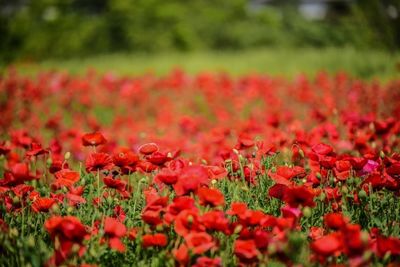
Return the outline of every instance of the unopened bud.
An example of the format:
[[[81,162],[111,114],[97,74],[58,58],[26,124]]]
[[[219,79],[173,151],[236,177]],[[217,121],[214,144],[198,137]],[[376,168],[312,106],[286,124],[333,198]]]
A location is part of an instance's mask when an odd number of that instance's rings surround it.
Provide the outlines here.
[[[242,231],[243,227],[243,226],[239,224],[240,225],[237,225],[234,229],[234,234],[238,234]]]
[[[64,154],[64,159],[66,160],[70,159],[71,155],[71,154],[69,151]]]
[[[310,207],[304,207],[303,210],[303,216],[307,218],[311,217],[312,213],[312,211]]]
[[[366,199],[367,198],[367,194],[365,190],[361,189],[363,190],[360,190],[358,194],[361,199]]]

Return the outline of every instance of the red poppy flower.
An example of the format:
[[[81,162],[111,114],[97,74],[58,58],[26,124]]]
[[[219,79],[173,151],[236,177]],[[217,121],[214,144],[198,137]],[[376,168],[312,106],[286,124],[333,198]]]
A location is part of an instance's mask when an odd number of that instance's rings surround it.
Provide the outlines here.
[[[37,143],[33,142],[31,145],[31,149],[30,150],[26,152],[26,156],[29,157],[37,156],[45,154],[47,154],[50,152],[46,149],[43,149],[41,145]]]
[[[325,257],[331,256],[335,254],[340,252],[343,246],[340,234],[336,233],[332,233],[332,234],[327,235],[320,238],[312,242],[310,246],[313,251],[318,255]]]
[[[186,266],[189,260],[189,251],[186,245],[185,244],[181,244],[178,248],[173,250],[172,252],[176,261],[181,265],[184,266]]]
[[[223,206],[225,202],[224,197],[224,195],[217,189],[208,188],[204,187],[200,187],[197,191],[197,194],[199,198],[200,204],[204,206],[209,205],[213,207],[218,206]]]
[[[104,136],[100,133],[99,132],[96,132],[92,133],[88,133],[83,135],[82,138],[82,142],[83,146],[96,146],[105,144],[107,141]]]
[[[61,245],[57,248],[56,246],[55,257],[56,265],[58,265],[65,261],[69,256],[71,254],[73,245],[75,244],[79,245],[82,250],[83,246],[82,243],[87,233],[87,232],[84,226],[77,217],[69,216],[63,217],[55,216],[46,220],[44,226],[49,233],[54,242],[57,238]]]
[[[117,220],[117,219],[109,217],[105,217],[104,228],[104,234],[105,236],[108,240],[109,247],[116,250],[120,252],[124,252],[125,251],[125,247],[123,243],[121,242],[120,238],[124,237],[127,231],[126,226],[122,223]]]
[[[142,246],[146,248],[149,247],[153,247],[155,246],[160,247],[164,247],[167,245],[168,241],[167,237],[165,234],[159,233],[157,233],[153,235],[149,234],[143,235],[142,240]]]
[[[86,167],[86,171],[88,172],[92,172],[100,170],[110,170],[113,166],[112,159],[108,154],[104,153],[91,153],[86,159],[85,165]]]
[[[122,191],[126,191],[127,183],[124,181],[120,179],[115,179],[111,177],[104,177],[103,180],[104,184],[109,188],[115,189],[122,192]]]
[[[225,216],[224,212],[220,211],[210,211],[203,214],[200,219],[202,223],[207,229],[208,230],[212,230],[224,232],[225,234],[229,234],[229,221]]]
[[[203,167],[199,165],[193,165],[191,166],[185,167],[181,172],[178,179],[177,183],[175,183],[173,187],[175,191],[178,196],[184,195],[197,190],[199,186],[204,185],[208,185],[209,181],[208,173],[206,169]]]
[[[314,145],[312,148],[311,148],[313,152],[319,155],[327,155],[333,152],[333,148],[330,146],[322,143]]]
[[[284,197],[284,201],[290,205],[292,207],[296,207],[301,206],[306,207],[304,206],[313,207],[315,206],[315,202],[313,200],[315,195],[312,191],[304,186],[297,186],[295,187],[290,187],[286,189]]]
[[[58,189],[64,186],[66,187],[70,187],[74,185],[75,183],[79,181],[80,177],[80,175],[78,172],[72,171],[68,169],[64,169],[59,171],[54,174],[56,179],[53,183],[52,186],[53,188]]]
[[[163,164],[170,160],[173,159],[166,154],[167,153],[162,153],[162,152],[157,151],[146,157],[146,160],[150,162],[155,165],[160,166],[165,165]]]
[[[346,221],[342,214],[340,213],[329,213],[324,216],[324,222],[326,226],[334,230],[338,230],[342,228],[346,223]]]
[[[129,150],[124,150],[122,151],[114,154],[113,157],[113,163],[117,166],[121,168],[123,173],[127,173],[132,172],[135,170],[135,166],[139,161],[139,156],[133,152]]]
[[[378,235],[377,240],[377,253],[379,257],[383,257],[390,251],[391,255],[396,256],[400,255],[400,240],[399,238],[391,237],[385,237]]]
[[[155,176],[155,180],[158,180],[167,185],[172,185],[176,183],[178,179],[178,174],[170,169],[164,168]]]
[[[283,200],[285,193],[288,187],[289,186],[285,186],[287,185],[276,183],[278,184],[276,184],[269,188],[268,193],[269,196],[272,197],[282,200]]]
[[[39,177],[30,174],[28,165],[25,163],[16,163],[11,167],[10,171],[5,172],[4,177],[4,179],[0,180],[0,185],[8,185],[8,186],[21,184],[25,182],[25,181],[29,181],[37,179],[39,179]]]
[[[177,234],[181,236],[185,236],[191,232],[201,232],[205,230],[205,227],[200,223],[200,219],[199,216],[196,211],[190,210],[185,210],[181,212],[175,218],[174,225],[174,229]]]
[[[145,155],[149,155],[159,150],[158,146],[156,145],[158,144],[152,143],[148,143],[146,144],[145,144],[139,147],[139,149],[138,149],[140,153]]]
[[[212,258],[204,257],[205,256],[197,258],[196,263],[191,267],[222,267],[222,262],[221,258]]]
[[[214,247],[215,247],[216,244],[213,240],[212,236],[204,232],[192,232],[184,236],[184,238],[188,247],[193,253],[197,254],[201,254],[209,250]]]
[[[246,263],[251,263],[257,261],[257,257],[259,254],[255,241],[250,239],[251,240],[236,240],[234,244],[234,254],[238,257],[241,262]]]
[[[114,209],[114,213],[113,217],[115,218],[122,223],[123,223],[126,217],[126,214],[122,207],[120,205],[116,205]]]
[[[48,212],[51,207],[56,203],[56,200],[52,198],[38,198],[33,202],[31,207],[33,211],[37,213],[40,212]]]

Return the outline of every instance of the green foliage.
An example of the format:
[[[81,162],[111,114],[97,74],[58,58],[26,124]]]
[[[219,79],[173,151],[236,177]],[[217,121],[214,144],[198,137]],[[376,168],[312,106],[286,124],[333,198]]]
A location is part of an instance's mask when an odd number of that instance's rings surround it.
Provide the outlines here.
[[[268,7],[252,10],[246,0],[194,0],[190,1],[178,0],[165,1],[157,0],[103,0],[99,1],[87,0],[36,0],[32,1],[0,2],[0,33],[2,37],[0,59],[7,62],[16,59],[39,59],[57,57],[77,57],[111,52],[140,51],[169,51],[173,50],[188,51],[203,49],[245,49],[255,47],[315,47],[350,46],[358,48],[396,48],[400,42],[397,30],[399,21],[388,18],[385,7],[381,6],[378,0],[361,1],[352,8],[350,14],[320,21],[309,21],[302,17],[292,5],[284,5],[280,7]],[[393,5],[399,9],[398,0],[393,0]]]

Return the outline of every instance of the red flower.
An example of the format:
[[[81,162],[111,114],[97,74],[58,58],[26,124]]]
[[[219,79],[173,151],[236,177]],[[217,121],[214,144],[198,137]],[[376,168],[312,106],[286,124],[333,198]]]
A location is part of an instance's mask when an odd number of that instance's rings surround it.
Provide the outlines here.
[[[120,252],[124,252],[125,251],[125,247],[123,243],[121,242],[120,238],[124,237],[127,231],[127,230],[124,224],[118,221],[117,219],[109,217],[105,217],[104,228],[104,233],[108,240],[109,247],[116,250]]]
[[[236,240],[234,244],[234,254],[238,257],[240,261],[246,263],[250,263],[256,261],[257,261],[257,256],[259,255],[259,251],[257,249],[255,241],[250,239],[251,240]]]
[[[316,145],[315,144],[312,148],[312,151],[317,154],[320,155],[327,155],[333,152],[333,148],[331,146],[321,143]]]
[[[82,138],[82,142],[83,146],[96,146],[105,144],[107,141],[104,136],[100,133],[99,132],[96,132],[92,133],[88,133],[83,135]]]
[[[326,226],[334,230],[338,230],[342,228],[346,223],[345,219],[341,213],[329,213],[324,216],[324,222]]]
[[[223,206],[225,202],[224,199],[224,195],[217,189],[208,188],[204,187],[202,187],[197,190],[197,194],[199,198],[200,204],[204,206],[209,205],[213,207],[218,206]]]
[[[191,267],[222,267],[222,262],[221,258],[214,258],[214,259],[206,257],[202,256],[204,257],[199,257],[196,261],[196,263]]]
[[[56,246],[55,257],[55,264],[59,265],[65,261],[71,254],[73,245],[76,244],[80,246],[80,253],[83,253],[83,247],[82,243],[87,232],[83,224],[77,218],[72,216],[68,216],[64,217],[55,216],[50,218],[46,221],[44,225],[46,229],[49,233],[54,242],[57,238],[61,245],[57,248]]]
[[[122,192],[125,191],[126,191],[127,183],[124,181],[120,179],[117,179],[106,177],[102,179],[104,180],[103,181],[107,187],[115,189]]]
[[[299,186],[295,187],[290,187],[286,189],[284,197],[284,201],[290,205],[292,207],[296,207],[301,206],[305,207],[306,206],[313,207],[315,206],[315,202],[313,200],[315,195],[312,191],[304,186]]]
[[[40,212],[48,212],[51,207],[56,203],[56,200],[52,198],[38,198],[33,202],[31,207],[33,211],[37,213]]]
[[[174,229],[177,234],[181,236],[185,236],[191,232],[201,232],[205,230],[205,228],[200,222],[199,217],[196,211],[190,210],[185,210],[181,212],[180,212],[178,216],[176,216],[175,220]]]
[[[156,145],[158,144],[152,143],[148,143],[146,144],[145,144],[139,147],[139,149],[138,149],[140,153],[145,155],[149,155],[159,150],[158,146]]]
[[[389,237],[385,237],[378,235],[377,240],[377,253],[379,257],[384,257],[386,253],[390,252],[392,256],[396,256],[400,255],[400,240],[399,238]]]
[[[216,245],[214,241],[213,240],[212,236],[204,232],[192,232],[184,236],[184,238],[189,249],[193,251],[193,253],[197,254],[201,254],[209,250]]]
[[[331,256],[341,251],[343,245],[342,242],[340,234],[336,233],[333,233],[322,237],[311,243],[311,248],[317,255],[325,257]]]
[[[129,150],[124,150],[122,151],[114,154],[113,157],[113,162],[116,166],[120,167],[123,173],[126,174],[135,171],[135,166],[139,161],[139,156],[133,152]]]
[[[168,161],[172,159],[171,157],[167,157],[169,156],[165,153],[163,153],[161,152],[157,151],[153,153],[150,156],[146,157],[147,161],[148,161],[155,165],[160,166],[161,166]]]
[[[185,167],[181,172],[178,179],[178,182],[174,184],[174,189],[177,195],[179,196],[184,195],[197,190],[199,186],[204,185],[208,185],[209,181],[208,173],[206,169],[203,167],[199,165],[193,165],[191,166]]]
[[[126,217],[126,214],[122,207],[120,205],[116,205],[114,209],[114,213],[113,217],[117,219],[119,221],[123,223]]]
[[[276,183],[278,184],[276,184],[269,188],[268,193],[269,196],[272,197],[282,200],[283,200],[286,191],[288,187],[289,186],[285,186],[287,185]]]
[[[8,186],[21,184],[25,182],[25,181],[29,181],[37,179],[39,179],[39,177],[34,176],[30,174],[28,165],[25,163],[17,163],[12,166],[10,171],[7,171],[4,175],[4,179],[0,180],[0,185],[8,185]]]
[[[176,183],[178,179],[178,175],[176,172],[169,170],[171,169],[163,168],[155,177],[155,179],[160,181],[165,184],[170,185],[172,185]]]
[[[91,172],[101,170],[110,170],[113,166],[112,160],[110,156],[108,154],[104,153],[91,153],[87,158],[85,163],[86,169],[87,172]]]
[[[224,232],[224,233],[229,234],[229,220],[225,217],[224,212],[220,211],[211,211],[204,213],[201,217],[201,221],[203,225],[208,229],[206,230],[212,230]]]
[[[43,149],[41,145],[37,143],[33,142],[31,145],[31,149],[25,153],[27,157],[37,156],[45,154],[47,154],[50,152],[46,149]]]
[[[68,169],[64,169],[59,171],[54,174],[56,179],[53,183],[52,186],[53,187],[56,189],[58,189],[64,186],[66,187],[70,187],[74,185],[75,183],[79,181],[80,177],[80,175],[78,172],[72,171]]]
[[[181,244],[178,248],[173,250],[172,252],[176,261],[181,265],[184,266],[186,266],[189,260],[189,252],[187,247],[185,244]]]
[[[143,235],[142,240],[142,246],[146,248],[149,247],[153,247],[155,246],[160,247],[164,247],[166,246],[168,242],[167,237],[165,234],[157,233],[153,235],[149,234]]]

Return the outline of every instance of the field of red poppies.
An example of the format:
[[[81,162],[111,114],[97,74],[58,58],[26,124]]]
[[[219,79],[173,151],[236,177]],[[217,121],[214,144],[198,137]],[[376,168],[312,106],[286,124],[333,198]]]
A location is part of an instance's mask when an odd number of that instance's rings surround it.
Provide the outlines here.
[[[312,77],[301,76],[291,79],[258,74],[231,76],[225,73],[206,72],[191,76],[178,68],[165,75],[120,76],[89,70],[85,75],[73,75],[62,72],[42,72],[34,76],[25,76],[10,68],[0,78],[0,266],[309,266],[400,266],[400,260],[400,120],[400,80],[385,81],[363,81],[344,73],[334,75],[321,72]]]

